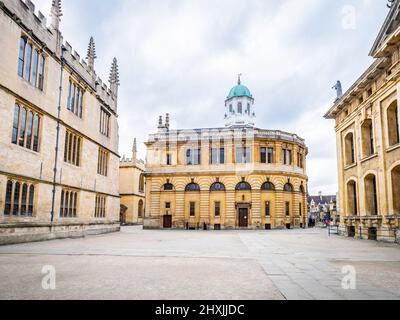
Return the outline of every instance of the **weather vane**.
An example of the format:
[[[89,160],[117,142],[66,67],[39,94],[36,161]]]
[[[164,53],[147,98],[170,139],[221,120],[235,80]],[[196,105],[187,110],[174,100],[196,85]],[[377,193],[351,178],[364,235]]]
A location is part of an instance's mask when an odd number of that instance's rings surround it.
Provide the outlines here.
[[[238,74],[238,85],[241,85],[241,79],[242,73]]]

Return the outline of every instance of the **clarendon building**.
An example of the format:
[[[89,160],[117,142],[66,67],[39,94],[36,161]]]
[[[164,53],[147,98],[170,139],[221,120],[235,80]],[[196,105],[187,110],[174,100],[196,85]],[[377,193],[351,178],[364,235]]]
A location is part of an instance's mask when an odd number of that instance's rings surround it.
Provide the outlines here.
[[[137,157],[137,143],[135,138],[133,146],[131,158],[123,157],[120,163],[120,183],[121,211],[121,216],[120,220],[122,224],[133,225],[143,224],[143,221],[145,209],[145,162]]]
[[[50,27],[41,12],[35,13],[35,5],[30,0],[0,0],[0,119],[0,243],[12,243],[106,232],[119,230],[118,224],[120,207],[118,174],[119,170],[117,104],[119,80],[117,61],[112,64],[109,89],[96,74],[94,67],[96,57],[95,44],[91,37],[86,60],[81,59],[79,54],[64,40],[59,28],[62,14],[60,0],[52,0]]]
[[[171,130],[169,115],[159,118],[158,132],[150,135],[147,144],[146,181],[146,210],[144,224],[144,228],[211,229],[270,229],[307,227],[307,189],[306,158],[308,151],[304,141],[296,135],[279,131],[260,129],[255,127],[254,99],[248,88],[241,84],[240,77],[238,83],[230,92],[225,102],[225,128],[182,130]]]
[[[324,117],[330,119],[335,119],[339,175],[341,219],[341,230],[343,234],[352,237],[393,242],[400,240],[400,136],[399,132],[400,66],[400,0],[390,1],[391,9],[370,52],[370,56],[374,58],[374,62],[348,90],[344,95],[339,96],[332,107]]]

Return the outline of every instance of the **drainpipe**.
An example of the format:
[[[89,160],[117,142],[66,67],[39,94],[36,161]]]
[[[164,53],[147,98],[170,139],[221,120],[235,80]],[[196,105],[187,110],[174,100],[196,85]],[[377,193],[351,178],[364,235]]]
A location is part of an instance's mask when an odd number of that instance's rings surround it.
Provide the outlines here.
[[[56,130],[57,132],[56,136],[55,157],[53,172],[53,185],[52,196],[51,219],[51,223],[55,222],[54,221],[55,198],[56,194],[56,189],[57,169],[57,165],[59,149],[60,125],[61,107],[62,91],[63,75],[65,62],[64,57],[64,53],[66,49],[63,44],[62,46],[61,44],[61,54],[60,81],[59,90],[58,107],[57,126]]]

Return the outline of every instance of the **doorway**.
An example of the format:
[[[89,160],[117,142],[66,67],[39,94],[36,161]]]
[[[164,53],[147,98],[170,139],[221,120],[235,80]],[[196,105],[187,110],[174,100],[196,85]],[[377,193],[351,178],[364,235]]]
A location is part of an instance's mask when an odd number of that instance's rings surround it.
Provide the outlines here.
[[[247,208],[239,208],[239,228],[248,228],[249,214],[249,209]]]
[[[163,228],[166,229],[171,229],[172,227],[172,215],[164,215],[163,218]]]

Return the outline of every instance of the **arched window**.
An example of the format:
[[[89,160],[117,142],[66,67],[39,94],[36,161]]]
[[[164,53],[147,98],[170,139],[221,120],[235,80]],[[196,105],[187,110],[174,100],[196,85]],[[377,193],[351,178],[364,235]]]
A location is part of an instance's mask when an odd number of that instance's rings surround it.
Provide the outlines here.
[[[266,182],[262,185],[261,190],[266,191],[274,191],[275,189],[275,185],[274,187],[273,183],[269,182]]]
[[[170,183],[166,183],[165,185],[164,183],[163,190],[166,191],[172,191],[174,190],[174,186]]]
[[[294,188],[293,187],[290,183],[289,183],[285,184],[283,191],[284,190],[286,192],[293,192]]]
[[[15,182],[14,193],[14,200],[13,211],[13,215],[18,215],[19,213],[20,208],[19,204],[20,192],[20,184],[18,181],[16,184]]]
[[[187,185],[185,189],[185,192],[199,192],[200,190],[200,186],[198,184],[194,183],[191,183]]]
[[[142,173],[139,178],[139,192],[143,193],[144,191],[145,185],[145,181],[144,176]]]
[[[358,208],[357,193],[357,189],[356,182],[354,181],[350,181],[347,185],[347,215],[352,216],[357,216],[358,214]]]
[[[243,113],[243,107],[241,102],[239,102],[238,105],[238,113],[241,114]]]
[[[211,192],[226,191],[226,189],[224,185],[225,184],[219,183],[221,182],[217,182],[213,184],[212,184],[210,188],[210,190]]]
[[[236,190],[237,191],[250,191],[252,190],[251,185],[247,182],[243,181],[238,184],[237,183]]]
[[[143,213],[144,205],[143,200],[139,200],[138,207],[138,216],[139,218],[143,218]]]
[[[389,146],[392,146],[397,144],[400,143],[399,121],[399,115],[397,101],[394,101],[389,107],[387,110],[387,118],[388,130]]]
[[[363,157],[367,157],[374,154],[375,153],[374,140],[373,128],[373,124],[371,119],[367,119],[369,120],[364,121],[361,127],[362,137],[362,151]]]
[[[400,213],[400,165],[399,165],[392,170],[392,188],[393,206],[394,214],[399,215]]]
[[[11,214],[12,202],[12,195],[13,183],[10,179],[8,182],[7,180],[6,193],[5,204],[4,215],[8,215],[7,216]]]
[[[22,188],[21,203],[21,210],[20,214],[23,216],[25,216],[27,212],[27,204],[28,190],[28,186],[27,184],[23,184]]]
[[[301,185],[299,189],[300,193],[304,194],[305,193],[305,189],[303,185]]]
[[[347,166],[355,163],[355,150],[354,137],[353,133],[348,133],[345,138],[345,161]]]
[[[377,191],[377,187],[376,176],[372,174],[371,174],[366,177],[364,181],[365,187],[365,194],[366,200],[365,198],[367,216],[368,215],[377,215],[378,213]]]
[[[32,216],[33,214],[34,203],[35,189],[33,185],[31,185],[29,189],[29,194],[28,211],[28,216]]]

